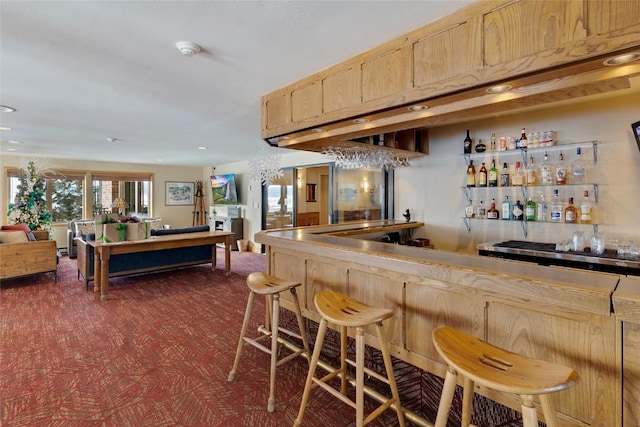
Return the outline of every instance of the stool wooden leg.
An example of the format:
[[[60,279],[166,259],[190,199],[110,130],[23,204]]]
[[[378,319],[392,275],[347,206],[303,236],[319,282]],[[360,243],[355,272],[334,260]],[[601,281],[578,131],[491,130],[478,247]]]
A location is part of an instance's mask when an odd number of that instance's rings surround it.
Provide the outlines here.
[[[365,348],[364,339],[364,331],[362,326],[354,328],[356,329],[356,354],[355,358],[356,366],[356,427],[363,427],[364,423],[364,352]],[[346,378],[346,371],[342,376]]]
[[[547,394],[542,394],[538,396],[540,400],[542,406],[544,417],[544,421],[547,427],[558,427],[558,421],[556,412],[554,406],[552,402],[552,396]]]
[[[538,422],[536,410],[534,403],[534,396],[530,395],[521,395],[522,402],[521,409],[522,409],[523,427],[538,427]]]
[[[244,341],[244,336],[245,336],[252,310],[254,298],[254,293],[250,291],[248,298],[245,314],[241,330],[237,349],[235,358],[233,366],[228,378],[229,383],[230,382],[235,380],[238,366]]]
[[[450,366],[446,375],[436,418],[435,427],[446,427],[449,414],[457,382],[457,372]]]
[[[279,294],[275,294],[271,295],[272,304],[271,335],[271,353],[270,376],[270,386],[268,402],[268,412],[275,412],[275,382],[277,361],[278,349],[278,342],[277,340],[278,336],[279,314]]]
[[[348,330],[346,326],[340,326],[340,361],[341,383],[341,393],[346,396],[347,392],[347,364],[346,360],[347,358],[347,354]]]
[[[461,426],[467,427],[471,425],[471,421],[472,403],[474,392],[474,382],[470,379],[464,376],[463,381],[463,402],[461,422]]]
[[[306,381],[298,415],[294,423],[294,426],[300,426],[303,418],[313,381],[313,379],[320,355],[326,331],[328,323],[326,319],[322,318],[319,325],[314,349],[309,368],[309,370]]]
[[[308,343],[308,338],[304,321],[302,316],[301,309],[296,289],[292,287],[290,290],[294,304],[299,328],[303,343],[303,347],[305,351],[308,356],[311,354],[310,349]]]
[[[403,427],[405,426],[404,412],[402,411],[402,407],[400,403],[400,398],[394,373],[385,333],[384,332],[383,325],[380,323],[376,325],[378,338],[385,366],[387,377],[391,391],[393,400],[395,401],[395,408],[400,426]]]

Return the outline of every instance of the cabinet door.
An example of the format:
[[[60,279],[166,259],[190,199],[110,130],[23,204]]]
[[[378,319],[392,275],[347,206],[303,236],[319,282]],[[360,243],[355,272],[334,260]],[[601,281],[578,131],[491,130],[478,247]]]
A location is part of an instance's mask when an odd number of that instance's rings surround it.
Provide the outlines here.
[[[323,112],[327,113],[358,105],[361,103],[360,78],[358,69],[352,67],[348,68],[325,78],[322,85],[323,93]]]
[[[464,22],[453,27],[417,41],[413,45],[414,86],[418,87],[437,82],[444,82],[448,79],[470,72],[481,67],[481,61],[479,37],[475,37],[476,27],[470,22]]]
[[[319,117],[322,113],[322,87],[320,82],[315,82],[297,89],[292,92],[292,116],[294,122],[299,122],[316,117]]]
[[[492,66],[506,63],[512,60],[535,55],[542,52],[564,47],[571,43],[586,39],[586,33],[582,1],[532,1],[522,0],[491,11],[484,15],[483,40],[484,38],[485,66]]]
[[[412,87],[411,74],[411,51],[409,47],[405,46],[392,51],[372,59],[362,64],[362,87],[363,101],[367,102],[400,93]]]

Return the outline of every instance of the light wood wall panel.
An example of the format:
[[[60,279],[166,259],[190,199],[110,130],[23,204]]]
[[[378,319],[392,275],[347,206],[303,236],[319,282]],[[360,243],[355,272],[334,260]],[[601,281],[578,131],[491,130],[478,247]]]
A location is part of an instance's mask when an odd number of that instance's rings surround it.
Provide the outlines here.
[[[403,346],[402,338],[403,336],[403,301],[404,287],[403,283],[394,280],[388,277],[356,269],[350,269],[348,278],[349,282],[349,291],[351,297],[366,304],[377,307],[383,307],[392,310],[394,314],[392,318],[385,320],[383,323],[389,343],[399,346]],[[368,326],[365,330],[370,335],[377,338],[375,326]]]
[[[291,116],[290,95],[287,93],[281,93],[277,95],[269,98],[265,100],[264,109],[266,111],[264,120],[266,120],[267,126],[269,128],[276,128],[291,123]]]
[[[333,263],[315,259],[307,259],[306,276],[306,307],[312,312],[317,313],[313,300],[313,296],[320,291],[328,289],[344,294],[349,295],[348,284],[348,273],[345,267]]]
[[[569,313],[561,315],[497,303],[490,303],[487,312],[487,340],[491,343],[518,353],[571,367],[580,374],[580,381],[576,386],[556,394],[552,397],[557,410],[576,419],[589,420],[595,408],[596,419],[600,419],[604,424],[594,422],[593,425],[604,425],[614,416],[614,408],[610,401],[605,403],[600,396],[591,392],[599,387],[615,395],[615,369],[615,319],[611,317],[604,323],[596,316],[577,313]],[[610,365],[611,369],[603,368]]]
[[[623,414],[624,426],[640,426],[640,324],[625,322],[623,325],[623,375],[625,380],[623,384],[624,403]]]

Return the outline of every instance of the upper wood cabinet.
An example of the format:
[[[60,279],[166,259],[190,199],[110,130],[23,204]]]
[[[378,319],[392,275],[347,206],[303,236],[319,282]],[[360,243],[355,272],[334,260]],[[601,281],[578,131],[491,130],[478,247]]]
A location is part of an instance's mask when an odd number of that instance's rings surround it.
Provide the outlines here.
[[[640,0],[487,0],[474,3],[449,15],[347,60],[263,96],[262,137],[274,143],[272,138],[290,135],[289,148],[298,148],[290,141],[301,133],[328,125],[345,127],[346,131],[312,137],[339,140],[353,139],[354,133],[352,118],[387,112],[384,132],[402,130],[401,124],[388,120],[391,110],[403,108],[418,102],[456,102],[461,105],[458,109],[471,108],[473,102],[467,102],[483,94],[482,88],[494,83],[517,80],[529,84],[573,77],[603,67],[602,59],[608,55],[640,48]],[[447,123],[442,121],[408,123],[405,128],[426,126]],[[451,115],[456,108],[442,108],[443,114]],[[371,134],[381,132],[372,125]],[[586,84],[583,80],[575,79],[576,84]]]

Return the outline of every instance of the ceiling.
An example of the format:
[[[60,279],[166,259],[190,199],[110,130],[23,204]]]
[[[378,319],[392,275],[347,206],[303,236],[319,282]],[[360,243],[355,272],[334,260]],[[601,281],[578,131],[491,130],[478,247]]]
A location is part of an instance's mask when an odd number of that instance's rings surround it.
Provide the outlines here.
[[[451,13],[473,1],[454,0],[388,1],[24,1],[1,0],[0,8],[0,104],[16,108],[14,113],[0,113],[0,126],[13,128],[0,134],[0,153],[30,158],[65,159],[194,166],[208,166],[250,159],[260,149],[268,146],[261,138],[261,96]],[[183,56],[175,45],[181,40],[199,44],[203,50],[193,57]]]

